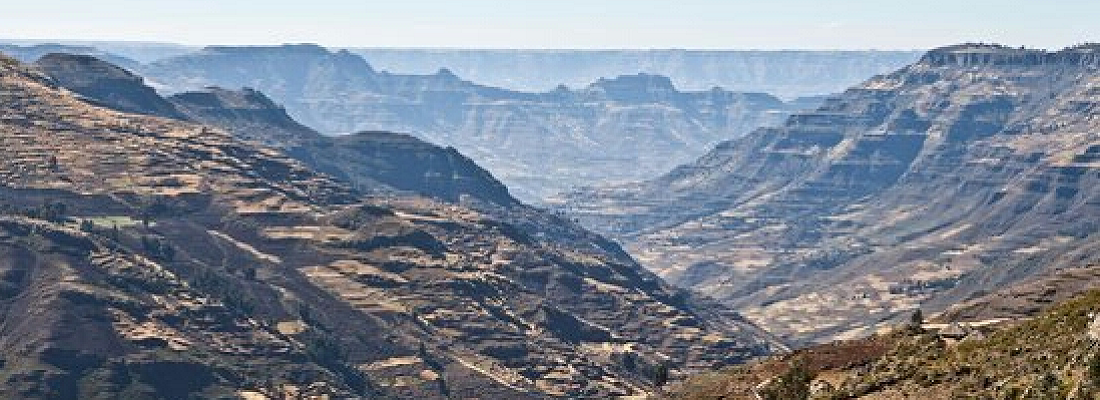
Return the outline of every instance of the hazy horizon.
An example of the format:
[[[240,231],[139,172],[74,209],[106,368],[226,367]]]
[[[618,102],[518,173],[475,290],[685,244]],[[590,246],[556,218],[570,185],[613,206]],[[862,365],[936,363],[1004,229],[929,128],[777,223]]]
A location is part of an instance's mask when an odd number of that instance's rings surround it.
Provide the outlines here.
[[[431,0],[378,3],[345,0],[220,2],[212,0],[168,1],[107,0],[92,2],[69,0],[43,0],[6,6],[5,36],[12,40],[55,41],[123,41],[191,45],[274,45],[286,43],[313,43],[332,48],[462,49],[485,50],[711,50],[918,50],[965,42],[987,42],[1054,50],[1097,39],[1100,31],[1093,18],[1100,13],[1100,3],[1072,0],[1053,5],[1041,3],[1010,4],[1002,1],[981,0],[962,3],[946,0],[929,0],[921,3],[851,0],[824,3],[807,0],[779,0],[768,2],[697,0],[606,0],[598,3],[571,1],[537,1],[501,4],[486,0],[447,1]]]

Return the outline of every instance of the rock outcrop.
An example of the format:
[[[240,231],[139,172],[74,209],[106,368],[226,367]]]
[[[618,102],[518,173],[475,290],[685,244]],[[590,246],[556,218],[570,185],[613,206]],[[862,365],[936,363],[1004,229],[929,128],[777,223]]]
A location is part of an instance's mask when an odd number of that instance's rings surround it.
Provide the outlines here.
[[[814,111],[795,113],[780,127],[760,129],[746,137],[718,145],[709,154],[648,183],[578,193],[563,210],[578,214],[587,226],[622,239],[637,258],[671,282],[722,298],[786,337],[801,342],[865,335],[878,323],[903,317],[918,305],[937,311],[972,295],[1058,267],[1087,264],[1100,256],[1095,226],[1100,222],[1097,157],[1100,153],[1100,71],[1095,63],[1096,45],[1085,45],[1052,52],[985,45],[962,45],[933,50],[915,64],[889,74],[877,76],[830,99]]]

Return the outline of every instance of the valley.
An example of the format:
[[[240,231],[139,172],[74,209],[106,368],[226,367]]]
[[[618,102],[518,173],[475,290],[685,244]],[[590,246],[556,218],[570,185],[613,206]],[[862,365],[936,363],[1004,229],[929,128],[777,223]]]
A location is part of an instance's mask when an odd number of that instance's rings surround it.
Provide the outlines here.
[[[76,94],[57,83],[78,82],[72,89],[97,88],[98,78],[132,85],[122,95],[141,95],[140,79],[118,79],[125,75],[110,66],[79,58],[43,61],[90,69],[48,68],[56,77],[6,58],[0,60],[0,184],[0,274],[3,278],[0,398],[61,399],[106,396],[149,398],[292,396],[436,398],[463,396],[500,398],[629,396],[654,392],[656,370],[685,374],[786,348],[784,344],[725,307],[663,283],[611,243],[561,218],[516,203],[463,205],[399,190],[362,192],[272,148],[234,138],[234,131],[173,119],[112,110],[104,106],[131,104],[123,97],[96,99]],[[429,145],[415,147],[378,147],[377,151],[416,154]],[[221,121],[248,116],[239,109],[220,111]],[[382,177],[366,179],[386,186]]]
[[[695,288],[734,306],[784,338],[801,344],[865,336],[920,307],[936,311],[993,287],[1096,260],[1097,192],[1098,115],[1096,46],[1083,46],[1052,52],[972,44],[932,49],[918,62],[893,73],[874,77],[828,100],[817,110],[792,114],[784,124],[720,144],[698,160],[651,181],[576,193],[559,207],[579,216],[585,225],[625,242],[627,249],[645,265],[675,284]]]
[[[99,42],[86,45],[2,45],[0,60],[0,399],[650,398],[699,399],[1095,398],[1100,391],[1100,302],[1094,289],[1100,276],[1100,44],[1079,44],[1056,51],[967,42],[918,53],[902,51],[597,51],[328,48],[317,45],[195,46]]]

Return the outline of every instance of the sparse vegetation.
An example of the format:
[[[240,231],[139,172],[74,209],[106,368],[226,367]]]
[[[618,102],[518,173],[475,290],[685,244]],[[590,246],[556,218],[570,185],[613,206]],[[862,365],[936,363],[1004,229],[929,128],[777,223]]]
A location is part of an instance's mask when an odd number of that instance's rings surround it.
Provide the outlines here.
[[[945,341],[932,332],[915,334],[907,328],[897,333],[872,339],[886,345],[885,349],[860,362],[843,363],[823,362],[824,350],[834,345],[817,346],[797,352],[793,361],[773,360],[689,379],[679,391],[679,399],[743,399],[756,385],[760,385],[760,396],[770,399],[849,399],[898,393],[934,398],[1050,399],[1089,399],[1096,391],[1100,352],[1097,342],[1086,335],[1086,328],[1095,312],[1100,312],[1100,291],[1091,291],[1030,320],[998,329],[984,339],[968,339],[957,343]],[[811,394],[813,377],[822,373],[840,377],[833,389]],[[710,396],[719,387],[741,389]]]

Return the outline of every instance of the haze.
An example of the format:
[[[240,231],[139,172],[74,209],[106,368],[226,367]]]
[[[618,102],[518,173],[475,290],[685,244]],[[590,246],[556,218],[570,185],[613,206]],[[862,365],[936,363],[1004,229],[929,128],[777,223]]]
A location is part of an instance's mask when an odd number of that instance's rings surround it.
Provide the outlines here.
[[[7,4],[2,19],[7,39],[59,39],[157,41],[195,45],[218,44],[270,44],[290,42],[311,42],[334,47],[543,48],[844,49],[920,49],[967,41],[980,41],[1056,49],[1098,37],[1095,17],[1100,14],[1100,1],[1027,2],[930,0],[921,2],[848,0],[823,2],[811,0],[747,1],[691,0],[516,1],[502,2],[485,0],[380,2],[343,0],[287,1],[164,0],[104,0],[98,1],[42,0]]]

